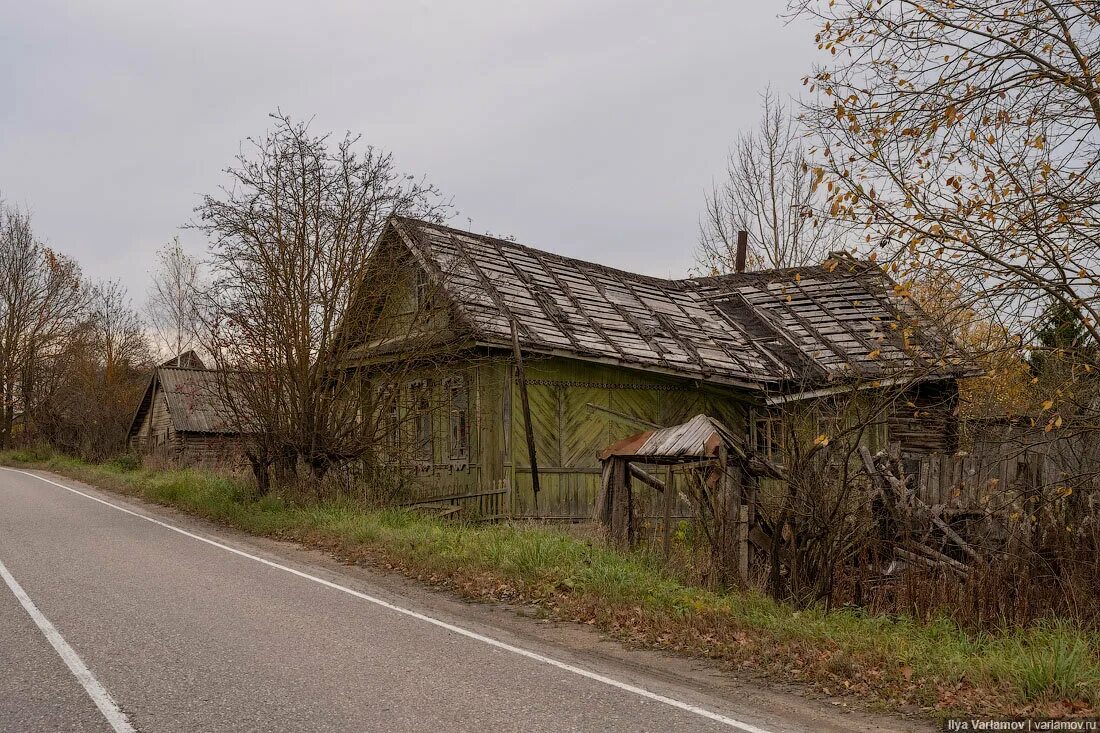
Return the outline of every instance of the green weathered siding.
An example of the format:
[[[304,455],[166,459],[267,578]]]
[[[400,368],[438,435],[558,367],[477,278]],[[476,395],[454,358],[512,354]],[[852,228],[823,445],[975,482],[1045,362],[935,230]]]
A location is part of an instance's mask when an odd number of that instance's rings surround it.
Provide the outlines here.
[[[702,412],[719,418],[737,433],[743,433],[747,424],[743,398],[735,392],[703,387],[696,382],[562,358],[529,358],[526,368],[541,488],[536,509],[518,386],[513,380],[511,430],[511,509],[514,514],[579,519],[592,517],[599,488],[599,453],[611,443],[647,429],[645,425],[611,413],[618,413],[660,425],[674,425]]]

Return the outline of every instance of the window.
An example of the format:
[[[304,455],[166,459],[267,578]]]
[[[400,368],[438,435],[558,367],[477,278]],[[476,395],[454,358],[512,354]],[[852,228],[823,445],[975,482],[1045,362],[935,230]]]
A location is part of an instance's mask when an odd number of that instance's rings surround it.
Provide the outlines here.
[[[427,272],[423,269],[418,267],[415,271],[415,289],[416,305],[417,311],[424,311],[429,309],[430,305],[430,294],[431,284]]]
[[[431,386],[429,381],[418,381],[410,384],[410,400],[414,421],[414,456],[415,460],[431,463],[434,459],[433,425],[431,403]]]
[[[468,416],[469,394],[465,376],[446,380],[445,385],[449,414],[449,433],[450,459],[464,461],[469,458],[469,427]]]
[[[786,437],[783,422],[779,414],[775,412],[758,413],[754,419],[753,430],[753,443],[757,452],[773,460],[781,461],[784,459],[785,443]]]
[[[378,389],[378,401],[380,416],[381,447],[384,453],[391,458],[396,457],[400,448],[400,433],[399,408],[397,390],[394,386],[385,386]]]

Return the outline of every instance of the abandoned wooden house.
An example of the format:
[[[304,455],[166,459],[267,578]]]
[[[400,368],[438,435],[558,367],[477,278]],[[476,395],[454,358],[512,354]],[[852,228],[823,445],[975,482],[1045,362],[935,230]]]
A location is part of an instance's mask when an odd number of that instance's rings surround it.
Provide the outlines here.
[[[875,419],[863,440],[875,448],[900,442],[903,453],[954,452],[958,378],[964,372],[916,310],[878,266],[839,253],[820,266],[675,280],[640,275],[542,251],[509,241],[408,218],[392,218],[372,255],[374,262],[349,313],[346,358],[347,375],[362,379],[366,408],[386,412],[386,446],[394,459],[416,463],[420,497],[446,500],[482,513],[570,518],[591,518],[600,484],[599,452],[611,443],[646,428],[674,425],[702,413],[716,418],[765,455],[779,455],[785,439],[784,420],[811,403],[821,425],[838,417],[826,414],[838,396],[894,389],[899,394]],[[381,396],[378,374],[391,374],[398,363],[406,377]],[[530,448],[523,403],[530,405]],[[535,504],[534,474],[541,488]]]
[[[192,351],[156,367],[150,378],[130,425],[127,441],[129,449],[146,454],[157,455],[185,464],[201,464],[207,465],[237,461],[237,431],[231,427],[219,395],[218,373],[207,369]]]

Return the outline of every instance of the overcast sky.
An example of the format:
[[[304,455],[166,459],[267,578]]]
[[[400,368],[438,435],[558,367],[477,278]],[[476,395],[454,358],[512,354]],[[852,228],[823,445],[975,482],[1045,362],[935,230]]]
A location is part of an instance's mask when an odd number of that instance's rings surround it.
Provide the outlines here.
[[[736,133],[757,123],[759,94],[769,84],[781,94],[796,95],[816,53],[812,28],[779,20],[780,0],[644,2],[460,2],[239,2],[235,0],[53,2],[4,3],[0,12],[0,195],[33,211],[37,231],[54,247],[78,259],[92,278],[120,278],[140,305],[155,249],[186,225],[202,193],[215,191],[244,136],[263,134],[276,107],[296,117],[315,116],[314,131],[357,131],[373,144],[393,152],[400,169],[427,177],[456,202],[455,226],[510,236],[540,248],[651,274],[681,276],[691,267],[704,191],[722,174],[726,152]],[[187,249],[201,254],[206,244],[196,232],[182,233]]]

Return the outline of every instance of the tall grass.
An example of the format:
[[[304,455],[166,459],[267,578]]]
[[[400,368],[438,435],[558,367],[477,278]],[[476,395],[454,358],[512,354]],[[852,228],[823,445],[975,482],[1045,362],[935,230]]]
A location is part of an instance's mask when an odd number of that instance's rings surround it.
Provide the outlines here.
[[[807,681],[834,692],[848,691],[889,705],[918,704],[930,709],[1004,714],[1037,710],[1087,712],[1100,706],[1100,634],[1063,621],[980,634],[968,633],[944,618],[921,623],[903,616],[869,615],[857,609],[797,611],[754,592],[719,593],[686,584],[647,554],[619,552],[550,527],[511,523],[476,525],[435,519],[408,511],[366,509],[346,500],[315,501],[277,492],[256,500],[245,480],[185,469],[153,470],[125,460],[93,465],[34,449],[0,454],[0,462],[46,468],[253,533],[305,542],[354,559],[378,559],[411,575],[443,580],[470,597],[517,598],[540,604],[557,617],[589,622],[642,644],[713,657],[762,673]]]

